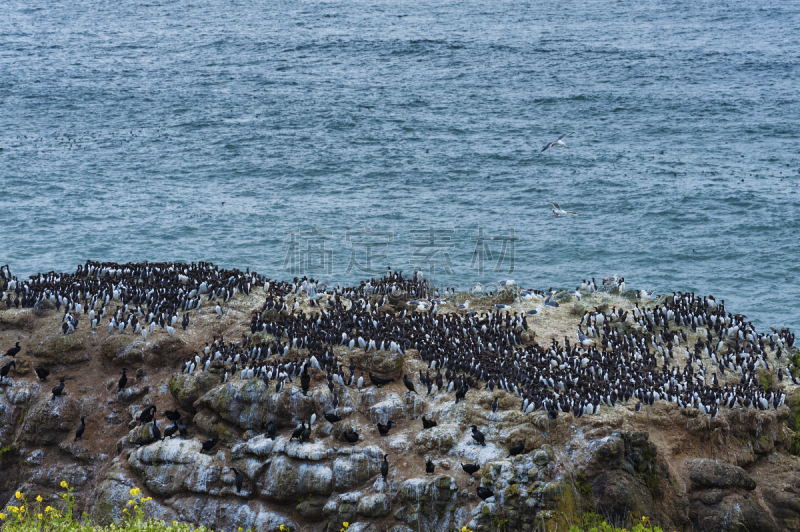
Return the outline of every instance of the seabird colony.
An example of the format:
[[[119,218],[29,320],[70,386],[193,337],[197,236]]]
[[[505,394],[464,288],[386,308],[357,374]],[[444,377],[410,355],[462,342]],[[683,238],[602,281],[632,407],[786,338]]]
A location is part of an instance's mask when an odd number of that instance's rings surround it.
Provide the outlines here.
[[[108,324],[108,334],[153,334],[158,328],[173,336],[180,317],[183,330],[190,326],[190,316],[207,298],[222,319],[220,303],[261,286],[267,296],[238,341],[215,337],[179,367],[188,374],[223,367],[221,379],[259,379],[277,392],[298,377],[304,394],[310,387],[311,371],[325,378],[334,398],[326,420],[337,419],[337,387],[381,386],[392,381],[376,375],[357,375],[353,361],[345,368],[341,355],[355,350],[402,353],[413,349],[428,368],[402,380],[411,393],[417,381],[424,393],[444,392],[452,395],[456,403],[478,390],[499,388],[520,398],[523,412],[545,411],[552,420],[561,415],[596,415],[601,407],[636,401],[636,411],[661,399],[714,416],[723,408],[778,409],[786,396],[772,387],[763,388],[758,374],[762,371],[797,384],[790,362],[796,336],[786,328],[759,334],[743,315],[726,312],[724,301],[679,292],[647,303],[643,298],[630,310],[600,307],[585,308],[573,341],[568,337],[542,345],[531,339],[526,313],[504,304],[485,312],[436,298],[419,274],[406,279],[399,271],[349,287],[335,288],[305,277],[288,283],[271,280],[254,272],[222,269],[210,263],[102,263],[88,261],[73,274],[49,272],[20,280],[6,267],[0,268],[0,280],[7,307],[35,307],[45,301],[64,311],[62,331],[71,335],[85,315],[87,326],[102,330]],[[521,299],[548,298],[544,305],[557,306],[558,292],[520,291]],[[570,292],[575,296],[598,290],[594,280]],[[307,428],[304,421],[295,437],[307,441],[313,419]],[[171,433],[185,431],[177,412]],[[342,436],[349,443],[358,442],[358,434],[351,430]],[[473,426],[473,439],[483,444],[483,434]],[[54,401],[63,391],[63,380],[53,392]],[[687,351],[679,360],[674,353],[679,345]],[[620,290],[625,279],[610,280]],[[6,354],[13,357],[20,351],[14,346]],[[269,432],[273,439],[277,428],[270,422]],[[514,289],[515,283],[508,281],[504,289]],[[213,439],[203,444],[213,448]]]

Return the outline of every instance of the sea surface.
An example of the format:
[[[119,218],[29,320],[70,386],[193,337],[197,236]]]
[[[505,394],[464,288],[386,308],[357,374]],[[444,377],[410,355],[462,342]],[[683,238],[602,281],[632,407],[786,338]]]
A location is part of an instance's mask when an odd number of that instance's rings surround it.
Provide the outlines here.
[[[713,294],[732,311],[746,314],[759,327],[800,326],[800,2],[756,1],[415,1],[69,0],[3,0],[0,15],[0,259],[17,275],[74,268],[87,259],[110,261],[209,261],[286,279],[305,274],[339,284],[373,276],[386,267],[410,272],[420,267],[439,285],[459,288],[511,278],[527,288],[574,287],[584,278],[622,275],[628,288]],[[548,200],[581,215],[554,218]],[[565,132],[567,148],[540,149]]]

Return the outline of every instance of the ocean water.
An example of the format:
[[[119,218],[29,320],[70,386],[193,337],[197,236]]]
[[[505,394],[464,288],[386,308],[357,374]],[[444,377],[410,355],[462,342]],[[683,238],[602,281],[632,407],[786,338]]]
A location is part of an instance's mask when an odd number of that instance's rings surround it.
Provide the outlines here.
[[[511,278],[527,288],[574,287],[584,278],[623,275],[629,287],[667,292],[689,290],[726,299],[728,310],[747,314],[759,328],[800,325],[800,3],[771,1],[606,1],[562,2],[386,1],[78,0],[4,0],[0,20],[0,258],[17,274],[73,269],[83,260],[206,260],[286,279],[302,273],[344,284],[386,267],[410,271],[419,266],[439,285],[459,287]],[[573,130],[564,147],[539,152],[545,143]],[[553,218],[548,200],[581,215]]]

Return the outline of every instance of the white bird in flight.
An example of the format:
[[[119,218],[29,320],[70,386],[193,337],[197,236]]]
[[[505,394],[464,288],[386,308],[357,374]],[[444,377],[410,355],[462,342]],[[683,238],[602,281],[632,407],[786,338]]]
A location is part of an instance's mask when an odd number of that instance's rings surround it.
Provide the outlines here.
[[[572,211],[566,211],[560,208],[560,206],[556,203],[550,201],[549,203],[553,206],[552,212],[553,212],[554,217],[563,216],[565,216],[569,214],[578,215],[579,215],[579,213]]]
[[[541,151],[542,152],[546,151],[549,148],[557,146],[565,147],[566,148],[567,147],[563,140],[567,135],[573,134],[576,132],[571,132],[566,134],[562,134],[556,141],[546,144]]]

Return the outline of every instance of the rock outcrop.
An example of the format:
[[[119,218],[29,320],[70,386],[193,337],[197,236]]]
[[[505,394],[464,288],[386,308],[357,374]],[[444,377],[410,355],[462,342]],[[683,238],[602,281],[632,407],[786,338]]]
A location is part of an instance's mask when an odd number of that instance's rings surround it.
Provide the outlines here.
[[[244,380],[227,355],[209,356],[208,367],[180,373],[180,363],[203,353],[211,337],[251,342],[246,349],[280,350],[269,360],[304,362],[311,354],[293,338],[276,338],[249,328],[254,315],[284,322],[294,319],[288,311],[262,310],[264,291],[229,298],[221,317],[204,297],[190,328],[171,337],[158,327],[148,338],[100,328],[63,336],[60,329],[62,314],[43,304],[36,309],[0,309],[0,340],[5,347],[23,331],[29,336],[18,366],[0,386],[0,496],[10,501],[16,489],[45,496],[46,503],[56,505],[62,479],[75,489],[77,508],[104,525],[119,519],[134,487],[153,498],[146,506],[147,515],[169,521],[182,520],[224,531],[337,530],[347,520],[350,532],[453,530],[466,526],[475,532],[567,529],[596,513],[622,526],[644,516],[668,530],[721,532],[800,531],[800,460],[795,456],[799,424],[797,387],[787,381],[774,389],[787,399],[766,408],[724,408],[713,417],[692,406],[657,400],[637,411],[636,399],[605,401],[592,413],[548,412],[540,405],[526,410],[511,386],[490,390],[480,381],[455,405],[453,393],[420,384],[418,374],[452,370],[467,376],[467,368],[430,368],[421,349],[405,346],[405,353],[339,345],[342,332],[357,339],[358,324],[343,324],[329,350],[338,364],[367,381],[360,389],[342,383],[310,363],[306,391],[299,375],[258,375]],[[163,417],[166,410],[179,410],[186,439],[178,433],[156,441],[152,423],[139,423],[138,416],[149,405],[155,405],[158,433],[163,437],[172,423]],[[555,298],[563,303],[549,318],[566,320],[572,332],[587,303],[560,291]],[[405,295],[384,303],[380,310],[393,316],[407,308]],[[622,297],[599,294],[594,303],[631,307]],[[39,381],[31,368],[43,364],[52,370],[48,382]],[[316,419],[303,439],[289,437],[301,422],[307,424]],[[66,395],[52,399],[50,390],[64,375]],[[548,343],[531,329],[514,341]],[[396,380],[381,387],[370,385],[368,373]],[[478,426],[487,440],[481,446],[471,437],[470,425]],[[404,373],[415,380],[417,393],[409,392],[402,383]],[[81,416],[87,417],[84,439],[74,438]],[[125,389],[116,389],[122,366],[129,370]],[[319,312],[300,297],[297,312]],[[395,422],[388,434],[380,435],[375,424]],[[360,435],[353,445],[342,438],[352,429]],[[521,440],[525,449],[515,457],[508,451]],[[477,464],[478,472],[466,475],[461,464]],[[423,430],[420,416],[439,424]],[[384,479],[380,467],[387,454],[388,474]],[[331,424],[324,416],[331,412],[342,419]],[[266,432],[270,423],[278,429],[274,440]],[[232,467],[243,475],[240,490]],[[428,458],[436,469],[426,475]],[[616,323],[619,331],[636,324]]]

